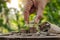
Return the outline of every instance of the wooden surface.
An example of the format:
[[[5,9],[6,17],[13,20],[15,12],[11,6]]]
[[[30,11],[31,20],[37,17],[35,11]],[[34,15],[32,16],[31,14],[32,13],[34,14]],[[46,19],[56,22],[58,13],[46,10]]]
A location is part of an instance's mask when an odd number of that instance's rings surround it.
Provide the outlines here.
[[[60,38],[60,36],[0,36],[0,38]]]
[[[22,35],[24,36],[20,35],[16,36],[18,35],[10,35],[8,36],[0,36],[0,38],[60,38],[60,36],[42,36],[44,35],[38,36],[34,36],[36,35],[30,36],[26,36]]]
[[[27,34],[30,36],[24,35],[26,34],[20,35],[15,34],[11,35],[7,35],[3,36],[5,35],[0,35],[0,40],[60,40],[60,34],[55,35],[54,33],[54,36],[50,36],[42,35],[43,34],[39,35],[33,34]]]
[[[0,40],[60,40],[60,36],[17,36],[13,35],[15,36],[9,35],[11,36],[0,36]]]

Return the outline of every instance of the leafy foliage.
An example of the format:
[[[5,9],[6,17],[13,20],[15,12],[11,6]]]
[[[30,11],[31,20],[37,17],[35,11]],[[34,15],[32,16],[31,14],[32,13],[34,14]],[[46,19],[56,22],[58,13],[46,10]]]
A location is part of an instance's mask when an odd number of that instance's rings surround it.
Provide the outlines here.
[[[5,29],[8,30],[9,33],[10,31],[20,31],[21,28],[23,28],[26,29],[27,31],[28,27],[26,27],[24,22],[24,17],[23,14],[22,14],[24,10],[24,8],[22,7],[23,4],[18,5],[20,6],[20,8],[22,10],[18,11],[18,10],[16,10],[15,8],[12,8],[14,11],[15,14],[11,14],[12,16],[9,17],[10,14],[9,13],[11,9],[8,8],[5,0],[0,0],[0,28],[3,27],[3,29]],[[50,2],[47,5],[44,11],[44,15],[41,21],[41,23],[47,21],[57,25],[60,26],[60,0],[50,0]],[[33,21],[34,18],[35,18],[35,12],[32,15],[31,14],[29,19],[30,21]],[[4,13],[2,13],[3,11]],[[5,9],[3,10],[3,9]],[[23,3],[23,2],[22,2]],[[5,11],[5,12],[4,11]],[[22,13],[21,12],[22,12]],[[3,31],[4,31],[4,30]]]
[[[48,13],[43,14],[47,17],[47,21],[48,21],[52,23],[56,24],[60,26],[60,12],[59,14],[60,8],[60,3],[59,5],[60,1],[58,0],[51,0],[47,5],[45,11]]]

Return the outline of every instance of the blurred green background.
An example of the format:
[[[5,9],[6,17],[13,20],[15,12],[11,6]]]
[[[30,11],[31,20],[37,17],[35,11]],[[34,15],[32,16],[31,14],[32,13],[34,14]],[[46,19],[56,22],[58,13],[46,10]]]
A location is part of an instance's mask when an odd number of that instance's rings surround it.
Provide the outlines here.
[[[24,9],[24,5],[26,0],[25,1],[23,0],[0,0],[0,33],[6,33],[14,31],[18,32],[18,30],[19,32],[21,28],[28,29],[24,26],[24,24],[25,26],[23,13]],[[50,0],[46,7],[45,6],[44,15],[40,23],[47,21],[57,25],[60,26],[60,0]],[[33,21],[34,17],[35,19],[35,14],[34,14],[30,15],[30,16],[29,20],[32,21]]]

